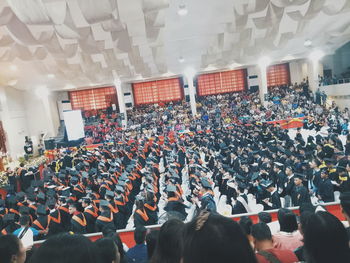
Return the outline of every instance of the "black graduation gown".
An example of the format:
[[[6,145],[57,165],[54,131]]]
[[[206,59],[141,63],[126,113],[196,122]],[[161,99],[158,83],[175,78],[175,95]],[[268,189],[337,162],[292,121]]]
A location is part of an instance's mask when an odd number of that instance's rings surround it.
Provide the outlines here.
[[[93,207],[86,207],[84,211],[84,215],[86,219],[87,225],[86,227],[87,233],[94,233],[95,231],[95,226],[96,220],[98,216],[98,214]]]
[[[326,179],[321,179],[318,186],[318,195],[320,195],[322,199],[322,201],[327,202],[334,202],[334,191],[333,186],[330,179],[328,178]]]
[[[149,225],[154,225],[158,223],[158,210],[157,205],[153,202],[149,202],[144,205],[145,211],[147,214],[149,218]]]
[[[232,210],[232,214],[239,214],[246,213],[248,212],[241,202],[238,200],[237,200],[235,205]],[[248,202],[248,199],[246,195],[244,194],[245,195],[240,195],[241,197],[245,199],[246,202]]]
[[[310,195],[309,195],[308,191],[305,186],[297,186],[296,185],[295,190],[292,196],[292,200],[293,206],[299,206],[304,203],[311,203]]]
[[[102,232],[103,228],[106,228],[104,227],[114,230],[116,230],[116,228],[113,221],[113,215],[112,213],[108,211],[109,212],[104,212],[98,217],[97,217],[95,225],[95,231],[98,232]]]
[[[62,223],[61,212],[58,210],[54,210],[56,211],[51,212],[49,216],[50,216],[49,230],[48,235],[53,235],[62,232],[66,231],[65,230]]]
[[[183,220],[186,219],[187,215],[187,213],[185,209],[186,207],[182,202],[176,201],[168,201],[167,205],[165,206],[164,210],[169,213],[170,212],[176,212]]]
[[[277,209],[281,208],[282,205],[281,204],[280,197],[277,191],[276,191],[271,195],[270,199],[270,203],[271,201],[272,206],[270,206],[270,209]]]
[[[71,220],[71,231],[75,233],[83,234],[87,233],[87,224],[86,219],[83,213],[80,213],[72,217]]]
[[[204,195],[201,200],[201,206],[200,210],[206,210],[212,212],[216,212],[217,210],[215,202],[212,196],[213,195],[208,194],[206,195]]]

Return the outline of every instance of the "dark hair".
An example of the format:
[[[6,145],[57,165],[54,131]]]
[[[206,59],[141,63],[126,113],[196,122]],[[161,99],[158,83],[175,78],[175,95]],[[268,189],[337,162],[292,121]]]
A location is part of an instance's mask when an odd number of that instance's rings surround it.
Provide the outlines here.
[[[108,227],[107,231],[103,232],[103,236],[106,237],[108,237],[112,239],[118,248],[118,249],[120,256],[120,262],[123,262],[125,256],[125,252],[123,246],[123,244],[120,238],[119,234],[109,228]]]
[[[324,263],[333,262],[342,263],[349,262],[350,255],[349,242],[346,230],[342,223],[333,215],[327,212],[320,211],[315,214],[310,215],[304,228],[304,249],[307,262],[316,263]]]
[[[145,240],[147,229],[143,226],[137,226],[134,232],[134,239],[136,243],[137,244],[141,244],[145,242]]]
[[[308,211],[314,213],[316,209],[317,208],[310,203],[302,203],[299,208],[299,211],[300,215],[305,212]]]
[[[151,259],[153,255],[157,245],[159,233],[159,230],[153,230],[147,234],[146,237],[146,241],[148,254],[148,258]]]
[[[20,249],[19,240],[16,236],[12,235],[6,235],[4,236],[0,236],[0,258],[2,263],[11,263],[12,256],[18,254]]]
[[[22,215],[19,220],[19,224],[22,226],[24,226],[30,223],[30,217],[27,215]]]
[[[247,238],[244,234],[240,226],[233,220],[217,214],[208,214],[206,215],[200,214],[197,218],[186,224],[184,234],[184,242],[183,263],[207,263],[218,262],[222,263],[231,262],[234,260],[241,263],[256,263],[256,259],[253,251]]]
[[[55,263],[94,263],[98,261],[95,245],[86,237],[82,235],[73,235],[66,233],[53,236],[45,241],[36,251],[31,258],[30,263],[42,263],[46,262]]]
[[[260,212],[259,214],[258,212],[258,217],[260,222],[266,223],[266,224],[271,222],[272,220],[272,218],[270,214],[266,212]]]
[[[181,259],[183,248],[183,231],[185,226],[183,222],[177,219],[172,219],[164,223],[161,228],[159,232],[158,240],[156,248],[153,256],[151,260],[152,263],[179,263]]]
[[[256,240],[261,241],[268,240],[272,240],[271,230],[270,229],[266,223],[257,223],[251,227],[251,234]]]
[[[239,224],[243,231],[246,235],[250,235],[251,233],[251,227],[253,224],[252,220],[247,216],[242,216],[240,219]]]
[[[113,239],[109,238],[102,238],[96,241],[95,240],[96,249],[97,247],[97,252],[99,257],[100,263],[110,263],[113,261],[119,262],[119,258],[117,258],[117,255],[118,249]]]
[[[350,218],[350,192],[343,192],[342,194],[341,192],[340,199],[340,203],[343,210]]]
[[[280,226],[280,231],[291,233],[297,230],[298,228],[298,226],[296,216],[291,210],[284,208],[282,208],[278,210],[278,219]]]

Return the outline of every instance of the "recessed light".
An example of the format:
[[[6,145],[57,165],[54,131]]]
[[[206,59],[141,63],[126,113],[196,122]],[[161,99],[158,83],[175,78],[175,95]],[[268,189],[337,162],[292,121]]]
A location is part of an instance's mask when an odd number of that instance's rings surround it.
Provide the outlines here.
[[[183,5],[179,5],[178,14],[178,15],[183,16],[187,15],[188,12],[188,8],[187,10],[186,5],[182,4]]]
[[[47,77],[51,79],[55,77],[55,75],[53,74],[48,74]]]
[[[312,45],[312,41],[308,39],[306,41],[305,39],[304,46],[306,47],[310,47]]]
[[[16,65],[11,65],[10,68],[12,71],[17,71],[17,69],[18,69]]]
[[[178,60],[181,64],[182,63],[186,60],[181,56],[178,58]]]

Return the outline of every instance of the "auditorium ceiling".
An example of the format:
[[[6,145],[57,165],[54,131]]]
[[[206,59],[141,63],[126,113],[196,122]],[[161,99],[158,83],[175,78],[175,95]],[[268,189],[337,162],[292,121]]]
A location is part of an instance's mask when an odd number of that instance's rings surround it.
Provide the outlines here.
[[[258,58],[264,55],[270,56],[274,62],[278,62],[288,59],[307,57],[313,48],[319,48],[328,54],[350,40],[350,1],[344,0],[110,0],[0,0],[0,85],[7,85],[22,89],[32,89],[39,85],[44,85],[53,90],[67,89],[112,84],[115,74],[124,81],[130,81],[181,74],[188,65],[199,71],[219,68],[230,68],[255,64]],[[187,12],[186,16],[179,16],[178,11],[183,4]],[[313,44],[308,47],[304,46],[304,42],[309,39]]]

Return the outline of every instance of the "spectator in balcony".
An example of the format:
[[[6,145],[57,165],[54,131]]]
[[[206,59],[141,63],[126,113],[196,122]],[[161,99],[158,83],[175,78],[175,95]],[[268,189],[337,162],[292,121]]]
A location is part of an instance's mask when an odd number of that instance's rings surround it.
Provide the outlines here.
[[[291,263],[299,261],[296,256],[292,251],[279,249],[273,247],[273,242],[271,232],[268,226],[264,223],[259,223],[252,226],[251,231],[251,235],[252,233],[254,247],[257,253],[256,256],[259,263],[279,262],[282,263]]]
[[[101,263],[119,263],[120,261],[120,255],[118,249],[118,248],[114,242],[111,238],[102,238],[98,240],[95,243],[97,250],[99,261]]]
[[[94,263],[98,262],[98,254],[96,250],[96,246],[86,237],[82,235],[74,235],[65,233],[53,236],[45,241],[34,253],[31,259],[30,258],[30,263],[72,263],[70,262],[79,263]]]
[[[350,257],[349,240],[344,226],[335,216],[327,212],[320,211],[309,216],[307,220],[308,221],[304,229],[304,254],[307,263],[326,263],[330,262],[339,263],[344,263],[349,262]]]
[[[230,219],[217,214],[211,214],[206,211],[202,211],[199,216],[190,222],[185,226],[184,239],[184,249],[182,261],[184,263],[208,263],[217,262],[224,263],[233,262],[248,263],[255,263],[256,259],[253,251],[247,239],[238,223]]]
[[[128,259],[128,263],[146,263],[148,259],[147,249],[147,245],[145,243],[146,234],[147,230],[144,226],[137,226],[134,232],[134,239],[136,243],[136,245],[128,250],[126,254]]]
[[[0,257],[1,263],[24,263],[26,259],[26,250],[23,245],[20,239],[13,235],[6,235],[0,237]]]
[[[280,225],[280,231],[273,236],[274,243],[274,247],[280,249],[288,249],[292,251],[293,251],[297,248],[303,245],[302,241],[302,237],[299,231],[298,230],[298,226],[296,216],[293,212],[288,209],[282,208],[278,210],[278,221]]]
[[[159,233],[157,245],[153,257],[152,255],[151,263],[180,263],[182,253],[183,249],[183,231],[185,226],[183,222],[177,219],[172,219],[164,223],[161,228]]]

